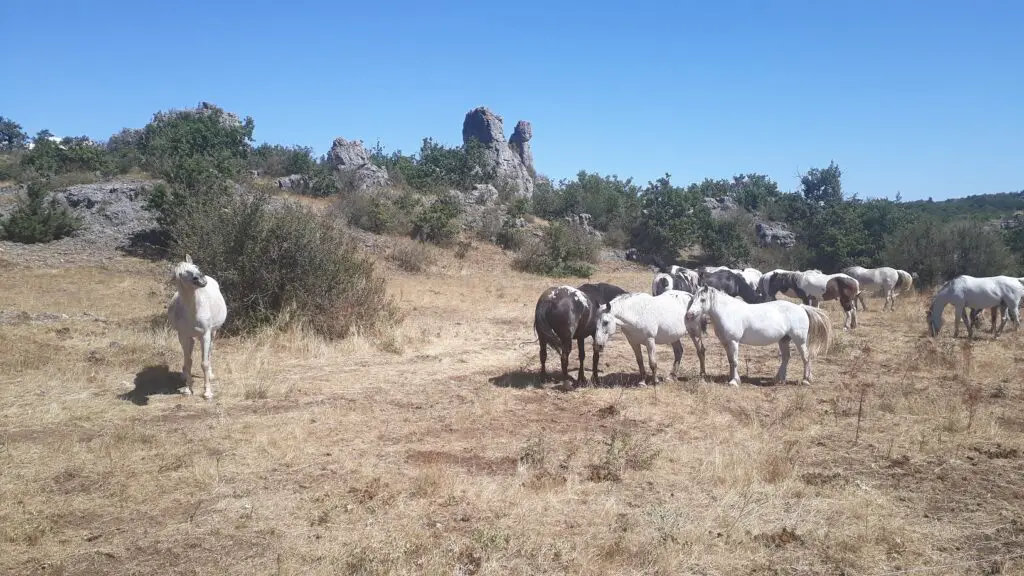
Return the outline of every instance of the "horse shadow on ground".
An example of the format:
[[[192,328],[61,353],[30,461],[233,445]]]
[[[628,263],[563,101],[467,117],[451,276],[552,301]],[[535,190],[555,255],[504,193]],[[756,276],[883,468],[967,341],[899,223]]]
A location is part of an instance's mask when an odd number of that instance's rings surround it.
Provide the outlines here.
[[[580,387],[572,376],[568,381],[561,381],[557,373],[549,373],[547,381],[542,379],[539,371],[515,370],[488,379],[492,385],[502,388],[527,389],[551,389],[557,391],[567,392]],[[613,373],[600,375],[599,388],[638,387],[642,381],[639,373]],[[592,380],[588,379],[587,383],[584,387],[593,386]]]
[[[138,406],[144,406],[148,404],[150,396],[159,395],[178,395],[178,388],[183,385],[181,373],[176,371],[171,371],[167,365],[156,365],[147,367],[136,374],[134,381],[135,389],[118,396],[119,399],[129,401]]]

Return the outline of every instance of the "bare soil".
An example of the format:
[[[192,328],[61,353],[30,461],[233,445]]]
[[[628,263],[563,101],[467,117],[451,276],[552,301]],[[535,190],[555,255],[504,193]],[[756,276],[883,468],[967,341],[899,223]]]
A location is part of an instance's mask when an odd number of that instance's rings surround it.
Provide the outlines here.
[[[297,331],[218,340],[214,346],[215,400],[179,396],[180,349],[162,319],[171,292],[166,266],[109,253],[103,260],[49,267],[0,258],[0,545],[0,574],[988,574],[1024,572],[1024,384],[1018,374],[1024,334],[982,335],[973,343],[951,337],[952,311],[939,339],[928,338],[922,314],[927,298],[901,295],[896,313],[881,312],[876,298],[855,331],[841,332],[842,313],[834,303],[825,303],[839,335],[829,355],[815,360],[813,386],[797,386],[801,363],[794,353],[788,385],[772,386],[778,348],[741,347],[743,386],[727,387],[724,351],[711,334],[707,365],[714,382],[699,383],[692,346],[687,342],[682,379],[640,388],[631,349],[618,335],[602,358],[605,387],[584,389],[540,382],[531,320],[537,296],[550,284],[581,283],[510,272],[509,257],[493,247],[477,245],[463,261],[442,250],[425,273],[403,273],[382,252],[376,256],[406,317],[393,335],[378,341],[358,336],[333,344]],[[592,279],[648,291],[652,274],[630,263],[609,261]],[[670,347],[659,349],[662,374],[672,365]]]

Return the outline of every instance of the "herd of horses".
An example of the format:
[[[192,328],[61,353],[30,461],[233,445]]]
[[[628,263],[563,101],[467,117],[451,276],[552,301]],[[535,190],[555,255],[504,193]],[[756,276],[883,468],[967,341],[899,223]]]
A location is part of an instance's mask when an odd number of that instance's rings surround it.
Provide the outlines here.
[[[607,283],[550,287],[542,293],[535,306],[534,327],[540,348],[541,379],[547,380],[547,353],[549,346],[560,353],[562,380],[569,380],[568,367],[573,341],[577,343],[580,362],[576,383],[587,384],[584,373],[585,339],[593,338],[592,382],[599,385],[598,360],[610,337],[620,330],[634,351],[642,383],[657,382],[656,345],[671,344],[675,356],[671,376],[676,377],[683,354],[683,337],[692,340],[699,362],[701,379],[706,378],[704,337],[710,322],[727,355],[730,368],[729,385],[740,385],[738,345],[779,346],[781,362],[774,382],[785,383],[791,344],[795,345],[804,365],[802,384],[811,384],[811,357],[827,351],[834,337],[830,319],[819,306],[822,301],[838,300],[844,312],[844,330],[857,328],[857,308],[867,309],[862,290],[869,287],[880,289],[886,299],[882,310],[895,310],[897,295],[911,290],[916,275],[890,267],[868,268],[853,266],[831,275],[818,270],[796,271],[777,269],[764,273],[752,268],[704,267],[692,270],[681,266],[667,266],[656,260],[658,271],[652,280],[651,293],[631,292]],[[951,304],[955,307],[955,338],[962,320],[972,338],[981,312],[991,309],[992,333],[998,337],[1009,318],[1019,328],[1018,308],[1024,292],[1024,278],[1006,276],[976,277],[961,275],[941,285],[926,313],[931,336],[939,335],[944,307]],[[777,299],[779,294],[802,300],[802,304]],[[650,374],[645,367],[641,347],[646,348]],[[996,330],[996,316],[1002,310],[1002,321]]]
[[[608,283],[550,287],[542,293],[535,307],[534,327],[540,347],[541,378],[545,379],[548,347],[559,351],[562,380],[570,380],[567,367],[574,340],[578,344],[579,367],[577,383],[584,384],[585,339],[593,338],[592,381],[598,385],[599,357],[612,335],[621,330],[634,351],[642,382],[657,382],[656,345],[671,344],[675,356],[671,375],[676,376],[683,354],[683,337],[691,339],[699,360],[701,378],[706,377],[704,337],[709,323],[726,351],[730,367],[730,385],[739,386],[738,345],[779,346],[781,363],[774,381],[785,383],[791,343],[796,346],[804,365],[802,384],[811,383],[811,357],[828,350],[834,335],[829,318],[819,306],[822,301],[839,300],[846,316],[843,329],[855,329],[858,302],[866,310],[862,289],[871,285],[881,289],[887,299],[883,309],[894,309],[898,291],[910,291],[914,281],[912,273],[888,267],[874,268],[850,267],[837,274],[824,274],[820,270],[792,271],[777,269],[763,274],[752,268],[705,267],[695,270],[656,262],[658,270],[653,279],[651,292],[630,292]],[[188,254],[170,270],[176,290],[167,307],[168,322],[177,333],[183,356],[184,395],[192,395],[192,358],[195,341],[200,341],[205,399],[212,399],[212,354],[214,337],[227,318],[228,309],[216,279],[203,273]],[[961,275],[941,285],[925,314],[931,336],[939,335],[944,307],[954,305],[955,338],[963,321],[971,338],[980,313],[991,309],[992,333],[998,337],[1009,319],[1019,329],[1019,306],[1024,293],[1024,278],[1005,276],[979,277]],[[776,299],[779,293],[802,300],[802,304]],[[646,348],[650,373],[645,370],[641,348]],[[995,321],[1000,310],[1003,318],[997,330]]]

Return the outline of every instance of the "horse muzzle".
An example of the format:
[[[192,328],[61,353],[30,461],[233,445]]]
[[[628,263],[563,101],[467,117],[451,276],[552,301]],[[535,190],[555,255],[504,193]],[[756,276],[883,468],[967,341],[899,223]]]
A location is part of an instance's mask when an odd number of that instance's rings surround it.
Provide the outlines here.
[[[194,285],[198,287],[205,287],[208,283],[206,279],[204,278],[195,278],[193,281]]]

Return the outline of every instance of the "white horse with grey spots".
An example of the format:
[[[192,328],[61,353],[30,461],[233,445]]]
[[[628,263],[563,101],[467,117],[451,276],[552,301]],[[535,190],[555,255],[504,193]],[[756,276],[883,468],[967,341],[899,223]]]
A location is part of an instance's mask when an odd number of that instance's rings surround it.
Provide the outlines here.
[[[670,290],[655,296],[644,293],[627,293],[614,298],[602,308],[595,334],[595,343],[601,350],[620,327],[633,349],[643,382],[657,382],[656,344],[671,344],[674,352],[674,362],[671,376],[676,377],[683,354],[682,338],[688,335],[694,344],[699,359],[701,379],[705,374],[705,350],[702,339],[702,327],[699,321],[688,321],[684,315],[692,296],[689,292]],[[646,374],[640,346],[646,346],[651,371],[650,376]]]
[[[190,255],[186,254],[185,259],[173,267],[172,276],[177,288],[168,306],[168,318],[171,325],[177,332],[183,355],[183,366],[182,373],[186,384],[182,392],[186,395],[192,395],[192,358],[195,339],[201,340],[202,367],[204,374],[204,399],[213,398],[212,383],[214,377],[212,366],[213,340],[217,331],[225,322],[227,315],[227,307],[218,283],[213,277],[203,274],[193,262]]]

